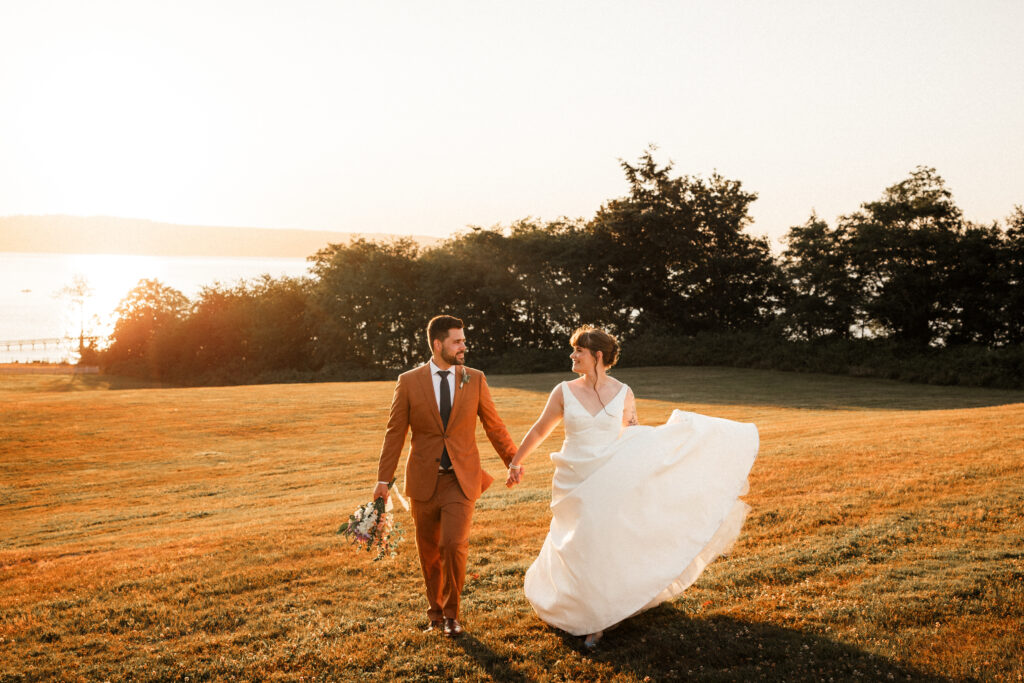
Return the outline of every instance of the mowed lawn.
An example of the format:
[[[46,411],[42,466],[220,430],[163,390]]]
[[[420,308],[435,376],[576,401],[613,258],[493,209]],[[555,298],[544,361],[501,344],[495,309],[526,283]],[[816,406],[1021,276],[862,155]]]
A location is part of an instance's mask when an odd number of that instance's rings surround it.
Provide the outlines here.
[[[850,680],[1022,680],[1024,644],[1024,392],[925,386],[853,378],[717,368],[646,368],[615,371],[638,395],[641,423],[660,424],[675,407],[758,424],[762,440],[747,499],[753,509],[738,543],[680,598],[625,622],[607,635],[596,655],[537,619],[522,593],[522,579],[547,530],[551,464],[546,455],[562,441],[559,429],[528,463],[525,484],[510,491],[498,482],[477,503],[463,606],[467,635],[458,642],[420,633],[426,607],[408,513],[396,514],[408,533],[396,558],[379,562],[343,543],[335,529],[371,493],[393,382],[144,389],[97,376],[0,374],[0,681],[65,679],[202,680]],[[496,402],[515,439],[521,439],[541,409],[549,389],[568,374],[491,376]],[[501,480],[504,468],[480,431],[484,465]]]

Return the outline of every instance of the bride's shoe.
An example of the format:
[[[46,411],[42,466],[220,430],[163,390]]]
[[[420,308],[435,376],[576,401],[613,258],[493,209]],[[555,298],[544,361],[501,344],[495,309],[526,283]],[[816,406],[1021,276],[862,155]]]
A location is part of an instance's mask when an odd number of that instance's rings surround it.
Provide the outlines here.
[[[603,635],[603,631],[598,631],[598,632],[587,635],[584,641],[584,646],[587,650],[592,651],[596,650],[598,643]]]

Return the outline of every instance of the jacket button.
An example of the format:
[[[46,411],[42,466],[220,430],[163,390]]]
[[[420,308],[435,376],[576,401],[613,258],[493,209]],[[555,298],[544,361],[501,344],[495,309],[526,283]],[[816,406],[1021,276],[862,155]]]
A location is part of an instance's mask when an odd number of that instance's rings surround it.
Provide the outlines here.
[[[436,462],[440,462],[441,460],[440,458],[436,458],[435,461]]]

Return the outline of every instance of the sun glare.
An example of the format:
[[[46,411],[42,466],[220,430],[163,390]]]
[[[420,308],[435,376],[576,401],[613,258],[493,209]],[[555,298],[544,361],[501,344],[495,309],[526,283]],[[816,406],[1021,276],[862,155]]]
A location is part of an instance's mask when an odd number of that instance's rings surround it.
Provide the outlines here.
[[[107,336],[113,329],[114,311],[122,299],[143,279],[166,279],[168,265],[167,260],[156,256],[140,255],[80,254],[68,255],[68,270],[83,277],[91,291],[85,301],[83,309],[86,328],[94,335]]]

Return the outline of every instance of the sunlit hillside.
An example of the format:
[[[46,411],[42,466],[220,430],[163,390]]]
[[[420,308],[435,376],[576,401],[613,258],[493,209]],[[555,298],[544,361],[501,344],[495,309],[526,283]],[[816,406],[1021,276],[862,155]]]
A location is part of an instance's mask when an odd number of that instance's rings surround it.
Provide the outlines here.
[[[1024,652],[1024,502],[1019,476],[1024,445],[1024,393],[900,384],[886,381],[713,368],[646,368],[616,372],[638,394],[641,423],[660,423],[676,407],[758,424],[762,447],[750,478],[751,515],[738,544],[679,599],[632,619],[607,635],[596,655],[536,619],[522,593],[522,578],[546,533],[551,463],[540,454],[528,461],[524,486],[509,490],[495,484],[477,503],[463,610],[467,636],[455,642],[420,633],[425,611],[409,516],[397,513],[407,533],[396,558],[377,563],[343,543],[334,530],[371,492],[392,382],[171,389],[119,385],[99,375],[0,374],[0,680],[86,679],[349,680],[1019,680]],[[496,402],[515,439],[525,434],[560,375],[491,376]],[[485,465],[497,476],[502,466],[480,432]],[[557,449],[560,430],[540,451]]]

